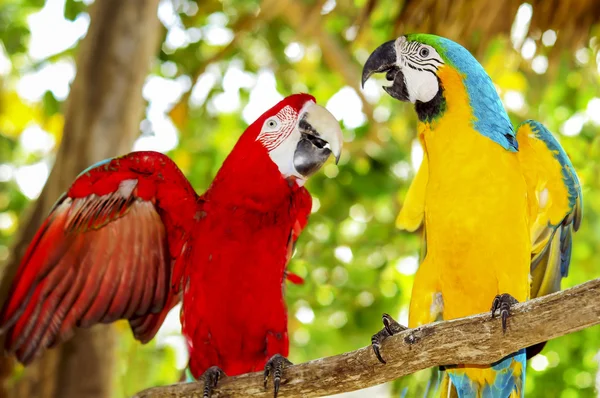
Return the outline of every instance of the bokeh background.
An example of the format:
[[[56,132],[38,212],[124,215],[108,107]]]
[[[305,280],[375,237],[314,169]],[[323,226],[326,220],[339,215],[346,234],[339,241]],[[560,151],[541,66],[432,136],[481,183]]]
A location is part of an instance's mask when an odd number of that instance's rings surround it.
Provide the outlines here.
[[[0,0],[0,259],[5,277],[0,293],[6,295],[7,281],[23,248],[55,199],[81,169],[99,159],[133,150],[153,149],[171,156],[198,190],[204,191],[246,125],[288,93],[310,92],[342,122],[346,148],[339,165],[330,163],[307,184],[315,200],[309,225],[300,239],[290,269],[307,280],[303,286],[287,286],[292,361],[301,362],[366,346],[380,325],[381,312],[389,312],[405,324],[413,276],[418,266],[419,236],[395,230],[394,221],[422,155],[415,138],[416,119],[411,108],[384,95],[376,79],[360,89],[360,67],[374,47],[403,33],[419,31],[439,34],[459,41],[475,54],[492,77],[515,125],[530,117],[541,121],[560,139],[579,174],[584,189],[584,221],[575,236],[571,272],[562,287],[572,286],[600,276],[600,31],[600,5],[594,0],[495,1],[301,0],[162,0],[134,1],[136,10],[116,0]],[[126,322],[78,334],[72,342],[51,352],[26,369],[4,357],[0,371],[7,397],[71,397],[78,388],[90,397],[125,397],[147,387],[178,381],[187,360],[176,307],[154,341],[143,346],[133,340]],[[594,327],[553,341],[528,364],[527,397],[599,397],[600,328]],[[424,371],[389,384],[347,396],[397,396],[408,387],[407,396],[423,396],[430,372]],[[106,102],[117,104],[129,87],[132,106],[122,111],[129,122],[97,124],[106,114]]]

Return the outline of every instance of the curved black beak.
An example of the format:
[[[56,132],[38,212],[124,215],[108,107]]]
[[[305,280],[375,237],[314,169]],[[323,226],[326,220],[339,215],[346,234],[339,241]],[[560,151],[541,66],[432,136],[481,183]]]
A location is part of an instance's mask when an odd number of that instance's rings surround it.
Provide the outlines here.
[[[366,81],[375,73],[382,73],[391,70],[396,64],[397,58],[394,44],[396,40],[392,40],[383,44],[374,50],[369,57],[363,67],[362,76],[362,84],[363,89]]]
[[[318,171],[327,160],[332,152],[327,143],[323,140],[309,133],[301,133],[302,137],[298,143],[295,151],[293,160],[295,169],[304,177],[308,177]]]
[[[392,40],[383,44],[373,51],[367,60],[363,67],[362,76],[362,87],[372,74],[386,72],[386,79],[394,83],[390,86],[384,86],[383,89],[391,96],[401,101],[410,101],[406,83],[404,75],[397,63],[397,56],[395,46],[396,40]]]

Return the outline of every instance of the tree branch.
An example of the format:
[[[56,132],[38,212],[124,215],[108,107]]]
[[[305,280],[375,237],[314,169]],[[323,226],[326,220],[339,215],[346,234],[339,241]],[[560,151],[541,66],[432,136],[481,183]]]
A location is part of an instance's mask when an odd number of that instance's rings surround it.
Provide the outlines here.
[[[374,120],[373,116],[374,108],[367,100],[360,86],[361,67],[352,55],[350,51],[339,43],[334,36],[330,34],[323,28],[324,24],[324,19],[320,16],[320,11],[322,7],[321,2],[317,1],[313,7],[309,9],[300,2],[291,0],[280,0],[280,4],[285,4],[286,12],[282,15],[291,27],[293,27],[300,36],[307,36],[309,32],[311,38],[315,36],[320,47],[324,62],[333,71],[337,71],[344,79],[346,84],[354,89],[361,100],[363,105],[363,111],[371,122],[372,129],[370,135],[373,139],[378,140],[376,133],[379,128],[379,124]]]
[[[369,347],[331,357],[323,358],[292,366],[285,371],[283,383],[279,397],[308,397],[328,395],[358,390],[390,381],[417,371],[435,366],[463,363],[484,365],[494,362],[519,349],[584,329],[600,323],[600,278],[572,288],[516,305],[508,322],[508,329],[504,335],[498,318],[492,320],[489,313],[448,321],[434,323],[406,331],[386,340],[382,348],[382,355],[387,361],[387,365],[380,364]],[[261,371],[240,376],[223,378],[212,397],[271,397],[273,392],[263,390]],[[202,397],[202,385],[198,383],[181,383],[170,386],[151,388],[137,394],[136,398]]]
[[[231,29],[235,34],[231,42],[213,55],[202,61],[192,73],[191,76],[193,83],[190,87],[172,107],[173,109],[187,103],[191,94],[193,88],[198,80],[205,72],[208,66],[221,60],[228,56],[238,47],[240,39],[249,32],[253,30],[260,21],[264,22],[268,21],[277,15],[280,11],[281,7],[277,6],[277,2],[273,0],[263,0],[261,3],[260,11],[257,16],[253,13],[249,13],[240,17],[233,25]]]

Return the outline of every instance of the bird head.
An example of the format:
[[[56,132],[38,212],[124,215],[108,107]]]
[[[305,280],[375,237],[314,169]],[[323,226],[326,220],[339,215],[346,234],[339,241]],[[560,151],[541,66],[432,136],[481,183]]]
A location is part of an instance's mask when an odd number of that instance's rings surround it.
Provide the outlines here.
[[[428,34],[408,34],[382,44],[368,58],[363,68],[362,85],[375,73],[386,73],[386,79],[393,84],[382,88],[393,98],[415,104],[417,114],[421,122],[431,122],[451,110],[455,113],[461,112],[477,131],[489,137],[509,150],[516,150],[517,146],[512,125],[490,78],[480,63],[462,46],[446,38]]]
[[[341,154],[343,137],[339,123],[331,113],[323,107],[316,104],[315,98],[308,94],[295,94],[285,98],[265,113],[250,126],[249,130],[254,132],[252,138],[268,152],[270,158],[277,166],[283,177],[287,179],[294,179],[301,185],[310,176],[320,169],[332,154],[337,163]]]

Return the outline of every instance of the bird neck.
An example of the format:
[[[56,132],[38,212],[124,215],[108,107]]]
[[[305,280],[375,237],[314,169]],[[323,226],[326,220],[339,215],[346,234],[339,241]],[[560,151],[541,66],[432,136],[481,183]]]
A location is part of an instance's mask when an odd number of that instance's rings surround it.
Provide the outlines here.
[[[260,143],[254,141],[246,145],[237,145],[226,159],[205,196],[209,200],[224,204],[267,212],[275,211],[281,208],[282,203],[290,200],[290,195],[299,188],[296,182],[286,180],[281,174],[277,166],[270,158],[267,151]]]
[[[439,183],[454,186],[484,173],[488,170],[506,154],[506,148],[498,143],[494,136],[481,130],[481,125],[477,125],[476,107],[480,105],[473,102],[464,82],[464,78],[455,68],[445,67],[438,71],[440,79],[443,84],[443,94],[445,101],[445,110],[441,116],[430,120],[418,121],[418,132],[429,160],[430,174],[434,174]],[[499,136],[505,140],[504,135]]]
[[[445,65],[438,70],[438,77],[440,81],[440,90],[437,94],[444,98],[431,100],[437,102],[443,111],[440,117],[431,119],[419,120],[423,123],[429,124],[432,131],[440,118],[449,118],[459,125],[469,125],[470,129],[474,129],[480,134],[488,138],[506,150],[516,151],[518,147],[514,130],[492,82],[481,65],[477,63],[469,66],[461,65],[460,69]]]
[[[438,79],[439,87],[440,87],[437,93],[432,100],[426,102],[422,102],[417,100],[415,104],[415,110],[418,116],[419,122],[426,123],[431,123],[436,121],[440,117],[442,117],[446,110],[446,100],[444,94],[444,90],[442,84]]]

